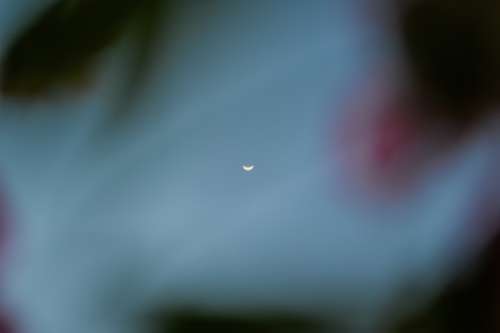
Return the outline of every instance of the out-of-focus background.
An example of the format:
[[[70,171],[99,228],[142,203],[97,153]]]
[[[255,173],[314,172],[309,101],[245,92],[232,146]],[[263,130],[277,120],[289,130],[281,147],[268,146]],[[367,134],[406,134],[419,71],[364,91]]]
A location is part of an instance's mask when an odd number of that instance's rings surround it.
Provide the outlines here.
[[[499,28],[500,6],[489,0],[471,4],[465,1],[271,0],[240,1],[220,0],[105,0],[0,0],[0,134],[1,224],[0,333],[255,332],[496,332],[500,331],[495,311],[498,307],[497,223],[500,211],[498,92],[500,85]],[[243,171],[242,165],[254,165],[252,172]]]

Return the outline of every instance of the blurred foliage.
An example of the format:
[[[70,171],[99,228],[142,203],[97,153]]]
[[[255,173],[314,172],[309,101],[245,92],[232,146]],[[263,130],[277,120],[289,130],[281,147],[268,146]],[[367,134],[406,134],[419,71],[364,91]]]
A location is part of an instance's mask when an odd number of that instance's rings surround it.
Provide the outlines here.
[[[398,28],[401,34],[402,44],[414,76],[416,89],[426,98],[438,107],[428,109],[432,118],[456,123],[461,126],[468,126],[482,116],[483,113],[491,111],[491,106],[500,101],[500,2],[496,0],[471,1],[465,0],[420,0],[400,2],[398,6],[400,13],[400,24]]]
[[[463,332],[496,333],[500,332],[500,235],[497,235],[473,265],[445,288],[444,292],[440,295],[423,311],[407,318],[398,324],[390,333],[452,333]]]
[[[269,313],[229,314],[214,313],[199,311],[191,309],[179,309],[175,311],[165,311],[155,312],[150,321],[151,332],[158,333],[192,333],[196,332],[215,333],[287,333],[344,332],[330,323],[327,325],[310,318],[306,318],[290,314]]]
[[[23,31],[13,40],[1,65],[2,71],[0,79],[1,91],[4,95],[22,98],[34,98],[47,95],[55,89],[61,88],[66,89],[70,88],[77,89],[86,87],[93,77],[92,68],[101,53],[129,29],[135,28],[141,32],[143,38],[147,40],[147,34],[152,31],[151,27],[155,19],[156,7],[168,1],[159,0],[60,0],[40,15]]]

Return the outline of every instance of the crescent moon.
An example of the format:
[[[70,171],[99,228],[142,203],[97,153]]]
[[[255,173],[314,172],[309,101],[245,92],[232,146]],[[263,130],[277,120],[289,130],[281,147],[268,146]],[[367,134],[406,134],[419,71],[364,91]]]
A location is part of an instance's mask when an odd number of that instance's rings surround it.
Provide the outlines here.
[[[244,171],[249,172],[254,171],[252,170],[256,167],[253,165],[243,165],[242,167]]]

